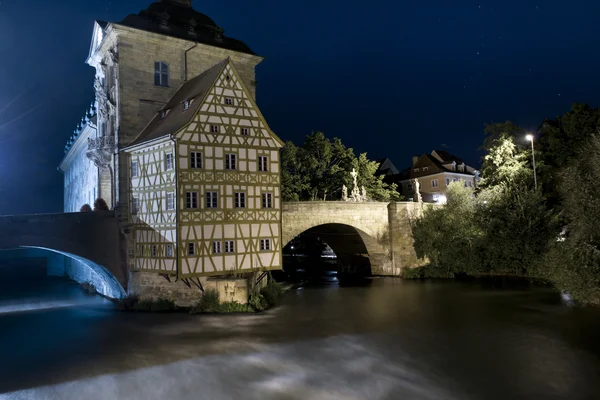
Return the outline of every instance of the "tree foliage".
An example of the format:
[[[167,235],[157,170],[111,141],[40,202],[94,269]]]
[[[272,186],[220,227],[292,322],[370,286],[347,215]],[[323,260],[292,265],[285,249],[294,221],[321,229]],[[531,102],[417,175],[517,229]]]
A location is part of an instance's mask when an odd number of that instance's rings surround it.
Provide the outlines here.
[[[311,201],[340,200],[342,196],[342,186],[345,185],[351,192],[353,183],[350,173],[354,167],[359,173],[357,180],[359,187],[364,186],[370,199],[377,201],[384,201],[399,200],[400,196],[395,184],[389,185],[383,182],[383,177],[375,175],[379,164],[368,159],[366,153],[362,153],[357,158],[352,148],[347,148],[339,138],[329,139],[321,132],[314,132],[306,136],[303,146],[299,147],[288,141],[281,152],[282,178],[282,196],[284,201]]]
[[[92,210],[91,206],[89,204],[85,204],[80,208],[80,212],[91,212]]]
[[[541,136],[535,158],[542,161],[536,166],[542,183],[537,190],[533,186],[531,158],[531,149],[523,143],[524,130],[509,122],[486,126],[484,145],[486,154],[483,160],[482,181],[473,199],[453,187],[448,190],[448,202],[447,207],[427,210],[421,218],[413,222],[413,235],[418,255],[431,260],[428,275],[437,276],[460,273],[493,273],[534,276],[550,279],[560,290],[566,291],[579,302],[600,305],[600,233],[596,221],[600,220],[600,198],[597,194],[596,183],[600,181],[600,133],[600,111],[581,104],[574,104],[572,110],[554,120],[545,122],[540,129]]]

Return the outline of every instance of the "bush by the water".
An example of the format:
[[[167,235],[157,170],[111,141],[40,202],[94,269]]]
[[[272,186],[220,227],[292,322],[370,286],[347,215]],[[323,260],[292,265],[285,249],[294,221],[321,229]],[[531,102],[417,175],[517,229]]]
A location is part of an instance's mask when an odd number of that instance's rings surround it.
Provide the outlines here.
[[[190,309],[190,313],[194,314],[201,313],[246,313],[255,311],[251,305],[247,304],[241,304],[237,302],[226,302],[220,303],[219,294],[215,289],[207,289],[198,302]]]
[[[249,304],[255,311],[259,312],[269,308],[269,304],[266,299],[263,295],[259,293],[259,294],[252,295],[249,300]]]
[[[455,277],[455,274],[447,269],[442,268],[434,266],[430,264],[422,267],[412,268],[406,268],[402,269],[401,277],[405,279],[451,279]]]
[[[269,280],[266,286],[261,289],[260,293],[264,298],[264,299],[269,308],[270,307],[277,305],[279,301],[283,294],[283,287],[271,277],[269,275]]]
[[[80,208],[80,212],[92,212],[92,209],[90,205],[89,204],[85,204]]]
[[[176,311],[179,309],[174,302],[170,300],[162,298],[140,300],[138,295],[132,294],[118,301],[116,304],[117,309],[122,310],[156,312],[165,312]]]

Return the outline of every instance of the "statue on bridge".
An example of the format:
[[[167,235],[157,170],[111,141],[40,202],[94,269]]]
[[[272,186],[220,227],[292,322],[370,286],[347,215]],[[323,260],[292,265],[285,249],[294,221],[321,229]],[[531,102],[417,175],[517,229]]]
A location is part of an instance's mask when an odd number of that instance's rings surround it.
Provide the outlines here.
[[[367,201],[367,197],[366,190],[363,185],[360,190],[357,181],[358,173],[354,168],[350,173],[353,179],[353,188],[350,197],[348,197],[347,192],[347,187],[343,184],[342,191],[342,200],[345,201],[362,202]]]
[[[414,180],[413,178],[413,184],[416,201],[419,203],[422,203],[422,197],[420,191],[420,184],[419,180],[415,178]]]

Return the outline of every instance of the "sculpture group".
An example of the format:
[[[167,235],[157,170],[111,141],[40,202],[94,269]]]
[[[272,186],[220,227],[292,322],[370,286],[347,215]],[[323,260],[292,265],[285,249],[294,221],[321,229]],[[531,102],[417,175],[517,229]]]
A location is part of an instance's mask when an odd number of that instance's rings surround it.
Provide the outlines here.
[[[342,201],[360,202],[364,202],[368,201],[367,193],[365,187],[363,186],[359,189],[357,181],[358,173],[354,168],[350,174],[353,179],[353,188],[350,197],[348,197],[348,189],[344,184],[342,187]]]

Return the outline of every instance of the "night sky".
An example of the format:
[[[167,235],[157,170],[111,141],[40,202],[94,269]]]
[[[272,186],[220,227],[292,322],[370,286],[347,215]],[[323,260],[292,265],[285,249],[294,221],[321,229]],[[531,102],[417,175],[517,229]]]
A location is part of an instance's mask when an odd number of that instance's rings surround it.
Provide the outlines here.
[[[282,139],[300,143],[304,135],[316,129],[338,137],[358,152],[367,152],[371,158],[390,157],[398,168],[408,166],[412,155],[443,147],[478,166],[484,122],[510,120],[532,130],[546,117],[554,117],[568,110],[572,102],[586,102],[597,108],[600,95],[599,65],[600,61],[600,3],[592,1],[539,0],[465,1],[434,0],[413,1],[271,0],[193,0],[194,8],[215,20],[224,29],[226,35],[242,40],[266,59],[257,69],[258,103],[269,124]],[[148,6],[151,0],[0,0],[0,214],[62,211],[62,174],[57,171],[65,143],[93,99],[93,69],[84,63],[89,49],[94,19],[117,21]]]

